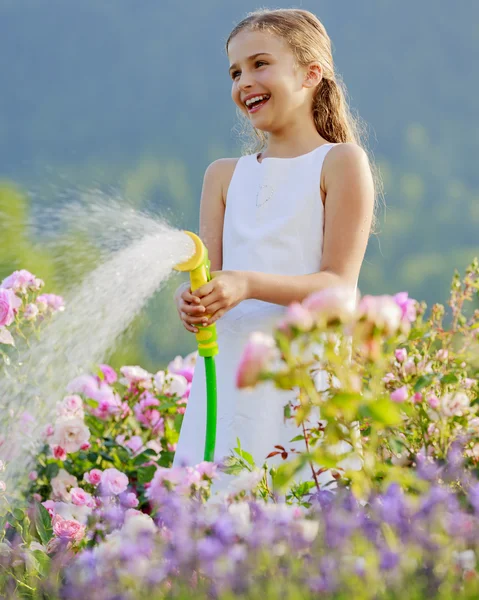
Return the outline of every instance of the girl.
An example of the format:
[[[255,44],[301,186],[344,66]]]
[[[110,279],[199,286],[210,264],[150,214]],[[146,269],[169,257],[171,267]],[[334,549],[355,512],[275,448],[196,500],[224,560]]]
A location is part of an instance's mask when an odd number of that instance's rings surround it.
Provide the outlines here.
[[[375,192],[373,169],[359,140],[358,126],[350,114],[341,85],[334,71],[330,40],[323,25],[312,13],[304,10],[281,9],[255,11],[238,24],[229,36],[226,46],[232,83],[232,100],[251,125],[258,142],[255,152],[236,159],[227,158],[215,161],[206,169],[200,206],[200,236],[208,249],[213,279],[192,294],[188,282],[179,287],[175,296],[179,314],[187,331],[197,332],[197,325],[217,322],[219,351],[217,358],[218,412],[216,461],[231,454],[239,437],[243,449],[251,453],[257,465],[261,466],[276,443],[288,448],[290,440],[300,433],[291,421],[284,423],[283,406],[295,397],[294,391],[281,391],[266,383],[247,393],[235,388],[235,376],[243,348],[251,332],[258,330],[270,333],[287,306],[294,301],[300,302],[313,292],[333,286],[348,286],[355,291],[374,216]],[[198,360],[174,462],[175,466],[197,464],[203,460],[206,413],[206,392],[203,360]],[[303,449],[300,444],[294,443],[295,450]]]

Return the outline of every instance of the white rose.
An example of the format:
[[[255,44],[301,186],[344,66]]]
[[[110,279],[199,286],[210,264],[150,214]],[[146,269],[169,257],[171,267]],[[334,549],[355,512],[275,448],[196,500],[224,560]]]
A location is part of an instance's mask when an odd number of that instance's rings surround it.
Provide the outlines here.
[[[71,495],[69,491],[72,487],[77,487],[78,483],[76,477],[70,474],[64,469],[60,469],[58,475],[51,480],[52,492],[53,498],[67,502],[71,501]]]
[[[76,452],[90,439],[90,432],[88,428],[82,420],[76,417],[61,417],[55,422],[54,432],[50,443],[52,446],[56,445],[60,446],[68,453]]]

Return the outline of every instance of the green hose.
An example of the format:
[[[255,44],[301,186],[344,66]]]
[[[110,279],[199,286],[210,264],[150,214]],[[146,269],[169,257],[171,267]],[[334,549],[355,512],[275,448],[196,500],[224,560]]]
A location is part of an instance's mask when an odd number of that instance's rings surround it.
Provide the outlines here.
[[[206,432],[204,456],[205,461],[213,462],[214,458],[216,437],[217,413],[217,396],[216,373],[215,357],[204,357],[205,365],[206,382],[207,394],[207,415]]]

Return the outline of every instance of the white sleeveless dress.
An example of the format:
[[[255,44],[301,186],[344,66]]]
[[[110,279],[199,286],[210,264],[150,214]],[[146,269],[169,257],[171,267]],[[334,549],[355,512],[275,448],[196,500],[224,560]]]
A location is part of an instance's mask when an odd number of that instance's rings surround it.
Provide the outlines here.
[[[335,144],[327,143],[306,154],[291,158],[265,158],[259,164],[256,154],[243,156],[237,162],[227,194],[223,236],[223,270],[253,271],[282,275],[304,275],[319,271],[323,244],[324,209],[320,193],[320,179],[324,157]],[[296,397],[295,391],[277,390],[271,382],[264,382],[252,390],[238,390],[235,386],[236,373],[244,347],[252,331],[271,333],[286,307],[249,298],[229,311],[217,322],[219,353],[216,357],[218,408],[217,434],[215,461],[233,453],[238,437],[243,449],[251,453],[257,465],[261,467],[266,457],[277,444],[298,450],[304,449],[304,442],[289,442],[302,431],[290,420],[284,423],[284,405]],[[206,392],[204,360],[199,356],[174,460],[174,466],[193,465],[203,461],[206,420]],[[276,465],[282,462],[279,456],[268,460],[268,464]],[[322,476],[322,484],[332,478],[328,472]],[[305,470],[302,480],[311,478],[311,471]]]

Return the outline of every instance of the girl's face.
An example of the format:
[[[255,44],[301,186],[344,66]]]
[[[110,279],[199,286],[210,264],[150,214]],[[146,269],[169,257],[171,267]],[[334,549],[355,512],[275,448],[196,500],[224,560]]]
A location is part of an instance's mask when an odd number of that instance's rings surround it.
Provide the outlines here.
[[[300,114],[311,114],[311,85],[303,86],[306,79],[306,70],[298,66],[294,56],[287,43],[278,36],[265,32],[243,30],[230,41],[228,48],[228,56],[230,60],[230,75],[232,79],[232,99],[244,114],[248,116],[255,128],[265,131],[271,131],[287,123],[292,118],[296,119]]]

